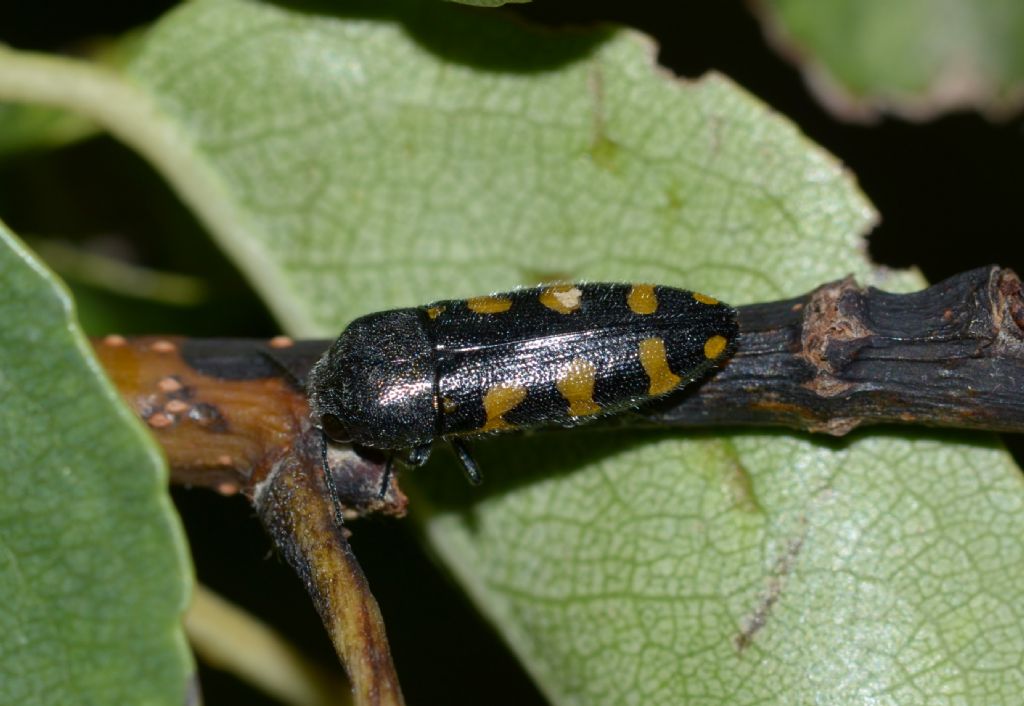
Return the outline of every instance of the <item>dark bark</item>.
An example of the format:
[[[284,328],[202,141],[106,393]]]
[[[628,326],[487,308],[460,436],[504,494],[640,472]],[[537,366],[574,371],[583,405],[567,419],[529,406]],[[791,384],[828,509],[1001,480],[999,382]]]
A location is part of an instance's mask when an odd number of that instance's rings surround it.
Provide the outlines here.
[[[173,482],[245,495],[251,501],[281,556],[294,568],[313,600],[351,682],[355,703],[361,706],[399,706],[404,703],[391,657],[379,608],[347,540],[347,532],[326,489],[320,432],[312,426],[304,391],[291,366],[302,376],[324,347],[320,344],[295,344],[286,338],[270,341],[192,340],[168,337],[107,337],[94,342],[98,357],[124,397],[166,450]],[[406,500],[393,482],[384,498],[379,497],[383,467],[381,460],[367,459],[341,447],[330,450],[329,459],[343,514],[347,517],[373,513],[404,514]]]
[[[734,356],[700,383],[621,420],[626,424],[690,427],[725,425],[781,426],[841,436],[861,424],[900,423],[1013,432],[1024,431],[1024,299],[1019,278],[1012,271],[993,266],[965,272],[919,292],[901,295],[858,286],[851,278],[826,284],[798,298],[739,307],[740,332]],[[311,365],[331,341],[305,341],[284,349],[271,349],[262,341],[207,340],[185,342],[185,359],[199,369],[269,374],[275,368],[300,389]]]
[[[913,294],[895,294],[858,286],[850,279],[829,283],[800,298],[740,307],[740,332],[734,357],[700,385],[657,409],[643,413],[643,421],[661,426],[770,425],[841,435],[860,425],[893,423],[1017,432],[1024,430],[1024,302],[1020,280],[1012,271],[992,266],[969,271]]]

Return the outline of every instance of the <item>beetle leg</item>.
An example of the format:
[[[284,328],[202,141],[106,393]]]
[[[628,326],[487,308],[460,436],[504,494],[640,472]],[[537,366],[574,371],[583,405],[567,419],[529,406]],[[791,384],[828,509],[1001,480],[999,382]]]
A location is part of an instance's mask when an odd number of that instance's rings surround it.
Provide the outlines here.
[[[425,464],[429,458],[432,448],[432,444],[428,443],[413,447],[409,451],[405,463],[411,467],[419,467]]]
[[[327,488],[334,511],[336,524],[340,529],[343,525],[343,518],[340,500],[329,463],[328,458],[328,446],[329,440],[324,430],[320,427],[321,445],[321,457],[324,474],[325,484]]]
[[[394,458],[394,454],[389,454],[385,462],[384,472],[382,476],[382,481],[378,493],[378,500],[384,500],[390,483],[393,470]]]
[[[449,442],[462,466],[468,481],[473,485],[480,485],[482,481],[482,476],[478,465],[474,459],[465,443],[461,439],[455,438],[450,438]]]
[[[428,443],[410,448],[402,462],[409,467],[418,467],[424,465],[430,456],[432,445]],[[393,471],[393,467],[395,460],[395,454],[391,453],[387,459],[380,489],[378,493],[378,499],[383,500],[386,495]]]

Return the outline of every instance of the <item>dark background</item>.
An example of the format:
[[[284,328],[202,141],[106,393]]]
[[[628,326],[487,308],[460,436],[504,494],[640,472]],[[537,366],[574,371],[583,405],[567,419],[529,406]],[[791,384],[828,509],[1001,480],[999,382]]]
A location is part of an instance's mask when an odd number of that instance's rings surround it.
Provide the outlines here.
[[[870,255],[879,263],[895,267],[918,267],[931,282],[975,266],[997,263],[1022,271],[1024,143],[1021,118],[996,125],[972,113],[957,114],[919,125],[890,118],[872,126],[839,123],[813,100],[797,71],[769,49],[757,24],[742,2],[668,3],[655,0],[618,2],[543,0],[505,10],[541,23],[583,25],[599,21],[619,22],[650,34],[660,43],[660,62],[682,76],[694,77],[712,69],[722,72],[799,125],[808,136],[845,161],[883,217],[869,239]],[[211,289],[209,299],[197,310],[142,303],[72,283],[88,332],[150,333],[158,320],[161,329],[198,335],[266,336],[279,330],[248,286],[146,164],[109,138],[99,137],[55,151],[20,155],[0,163],[0,214],[19,235],[59,235],[88,247],[97,234],[114,234],[115,252],[140,264],[201,277]],[[538,704],[544,701],[501,642],[422,551],[406,522],[379,520],[359,523],[352,542],[382,607],[399,672],[409,704]],[[287,567],[275,557],[249,506],[241,498],[225,499],[208,491],[173,490],[188,532],[200,580],[268,621],[328,668],[336,668],[333,652],[305,594]],[[18,47],[74,53],[95,37],[114,36],[159,17],[173,2],[26,2],[0,3],[0,40]],[[272,703],[226,674],[200,667],[208,704]],[[1020,460],[1023,447],[1015,437],[1006,439]]]

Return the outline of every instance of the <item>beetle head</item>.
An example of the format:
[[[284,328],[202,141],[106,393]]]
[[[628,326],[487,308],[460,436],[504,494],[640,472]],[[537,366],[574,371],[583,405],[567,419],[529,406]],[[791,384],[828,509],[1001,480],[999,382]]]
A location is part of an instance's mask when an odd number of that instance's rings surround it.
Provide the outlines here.
[[[402,309],[367,315],[352,322],[311,370],[307,386],[312,413],[320,426],[331,440],[390,450],[403,449],[432,442],[435,432],[435,410],[434,399],[435,377],[433,351],[417,309]]]

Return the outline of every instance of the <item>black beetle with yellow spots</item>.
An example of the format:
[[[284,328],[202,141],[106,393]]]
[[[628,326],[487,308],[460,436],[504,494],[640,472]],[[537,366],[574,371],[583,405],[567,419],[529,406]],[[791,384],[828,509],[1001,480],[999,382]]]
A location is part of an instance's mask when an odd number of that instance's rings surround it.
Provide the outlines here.
[[[554,285],[370,314],[353,321],[312,369],[307,386],[313,414],[323,432],[332,440],[404,454],[405,461],[414,466],[425,462],[436,439],[452,444],[471,481],[479,482],[480,474],[464,443],[465,438],[489,433],[551,425],[574,426],[604,414],[614,414],[667,394],[702,376],[727,356],[737,335],[736,310],[708,296],[671,287],[643,284],[584,283]]]

